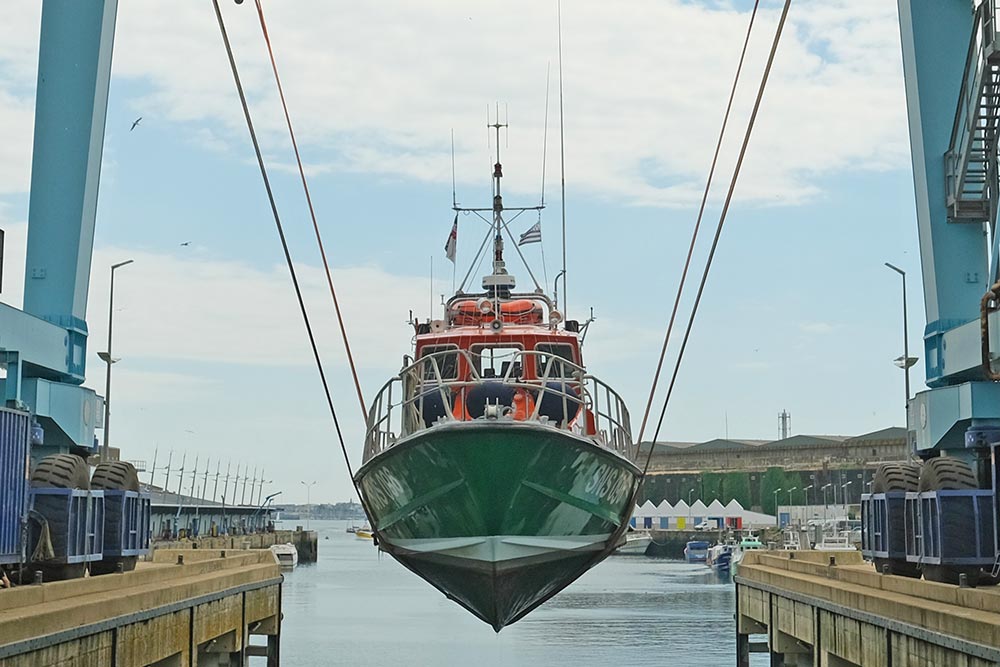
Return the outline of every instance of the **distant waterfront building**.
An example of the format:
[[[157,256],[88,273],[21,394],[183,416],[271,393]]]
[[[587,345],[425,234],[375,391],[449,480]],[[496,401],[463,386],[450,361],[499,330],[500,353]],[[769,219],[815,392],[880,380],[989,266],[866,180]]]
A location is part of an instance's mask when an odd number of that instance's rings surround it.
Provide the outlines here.
[[[891,427],[859,436],[797,435],[775,441],[731,439],[716,439],[700,443],[680,443],[672,442],[656,443],[650,467],[650,473],[664,472],[675,473],[687,471],[762,471],[772,467],[779,467],[788,470],[803,470],[818,467],[875,467],[880,463],[906,460],[907,446],[905,428]],[[642,453],[649,452],[649,443],[641,443]]]
[[[658,505],[647,499],[641,506],[635,506],[631,522],[632,528],[662,530],[692,530],[707,524],[710,529],[720,529],[724,528],[743,529],[775,526],[776,516],[751,511],[744,508],[735,499],[724,505],[716,499],[706,506],[699,498],[690,505],[683,499],[672,505],[663,499]]]

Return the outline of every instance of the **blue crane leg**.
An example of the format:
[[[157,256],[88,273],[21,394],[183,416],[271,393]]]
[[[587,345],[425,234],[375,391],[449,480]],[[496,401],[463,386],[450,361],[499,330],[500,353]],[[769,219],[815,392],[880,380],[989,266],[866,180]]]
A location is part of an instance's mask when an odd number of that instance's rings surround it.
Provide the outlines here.
[[[24,298],[24,311],[66,329],[70,333],[67,355],[68,376],[63,381],[82,382],[85,369],[87,328],[86,314],[113,45],[117,0],[44,0],[42,14],[31,181]]]
[[[898,0],[903,60],[927,325],[925,332],[925,362],[928,385],[932,387],[953,384],[957,379],[949,380],[944,358],[943,336],[948,330],[979,318],[979,303],[988,286],[988,248],[981,224],[948,223],[944,159],[948,149],[973,26],[973,10],[969,0]]]

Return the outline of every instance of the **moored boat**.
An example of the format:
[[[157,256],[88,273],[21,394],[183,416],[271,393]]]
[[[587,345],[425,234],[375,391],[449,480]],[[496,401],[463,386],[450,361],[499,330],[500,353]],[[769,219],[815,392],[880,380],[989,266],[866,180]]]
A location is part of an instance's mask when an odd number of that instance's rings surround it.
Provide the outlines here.
[[[492,239],[493,271],[482,279],[482,292],[470,294],[460,290],[445,304],[444,319],[415,324],[415,354],[382,389],[371,404],[363,465],[355,474],[380,548],[499,631],[563,589],[622,543],[639,478],[627,409],[616,392],[588,372],[583,360],[579,322],[566,320],[537,282],[535,291],[518,293],[504,262],[505,211],[537,210],[505,208],[500,193],[502,171],[498,154],[494,172],[494,201],[492,209],[492,225],[483,247]]]
[[[728,573],[730,570],[732,557],[734,550],[734,546],[730,544],[718,543],[708,549],[705,563],[714,570],[720,573]]]
[[[684,551],[685,561],[692,563],[705,563],[707,559],[710,543],[702,540],[693,540],[686,543]]]
[[[649,531],[630,530],[625,535],[625,542],[614,551],[618,555],[645,555],[649,546],[652,542],[652,538]]]

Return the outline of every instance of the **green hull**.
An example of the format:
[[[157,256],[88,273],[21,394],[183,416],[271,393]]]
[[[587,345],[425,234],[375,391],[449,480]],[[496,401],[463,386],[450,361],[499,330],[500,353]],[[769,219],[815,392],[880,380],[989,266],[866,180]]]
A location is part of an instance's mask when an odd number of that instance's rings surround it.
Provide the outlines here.
[[[441,424],[408,437],[365,463],[356,476],[383,550],[498,630],[514,622],[576,579],[613,549],[631,513],[631,495],[641,473],[631,462],[585,439],[549,426],[520,422],[477,421]]]

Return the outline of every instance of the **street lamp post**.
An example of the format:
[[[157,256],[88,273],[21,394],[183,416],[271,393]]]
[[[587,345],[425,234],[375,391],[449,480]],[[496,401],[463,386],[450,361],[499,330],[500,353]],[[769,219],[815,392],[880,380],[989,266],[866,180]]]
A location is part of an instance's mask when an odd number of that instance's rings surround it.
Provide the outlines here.
[[[129,258],[128,260],[112,265],[111,270],[108,323],[108,338],[107,351],[99,353],[98,356],[107,363],[104,415],[103,439],[100,458],[103,463],[109,460],[110,407],[111,401],[111,384],[112,366],[117,360],[112,355],[112,346],[114,283],[114,271],[135,261]]]
[[[308,531],[310,529],[311,511],[311,501],[310,494],[311,486],[315,485],[317,482],[315,481],[307,483],[304,481],[299,481],[302,485],[306,486],[307,492],[307,523],[306,527]]]
[[[778,515],[777,494],[784,489],[779,488],[774,490],[773,495],[773,502],[776,520],[776,526],[780,525],[780,520]]]
[[[695,490],[693,487],[688,493],[688,507],[689,511],[688,518],[688,523],[690,524],[692,518],[691,501],[691,497]],[[688,526],[689,531],[692,527]]]
[[[826,489],[832,486],[832,483],[828,483],[822,487],[824,504],[824,528],[827,520],[828,508],[828,499]]]
[[[845,513],[845,518],[847,513],[847,487],[851,485],[853,481],[847,481],[842,487],[842,501]]]
[[[894,362],[898,367],[904,370],[904,381],[905,397],[904,406],[906,418],[906,422],[904,425],[908,432],[909,421],[908,404],[910,396],[910,368],[919,360],[915,357],[910,357],[908,349],[907,297],[906,296],[906,273],[901,269],[887,262],[886,266],[900,275],[902,283],[903,340],[904,344],[904,353],[902,357],[896,359]],[[909,462],[913,459],[908,444],[907,449],[907,458]]]
[[[807,506],[811,504],[809,498],[809,490],[813,488],[815,486],[811,484],[809,485],[803,489],[805,503]]]

